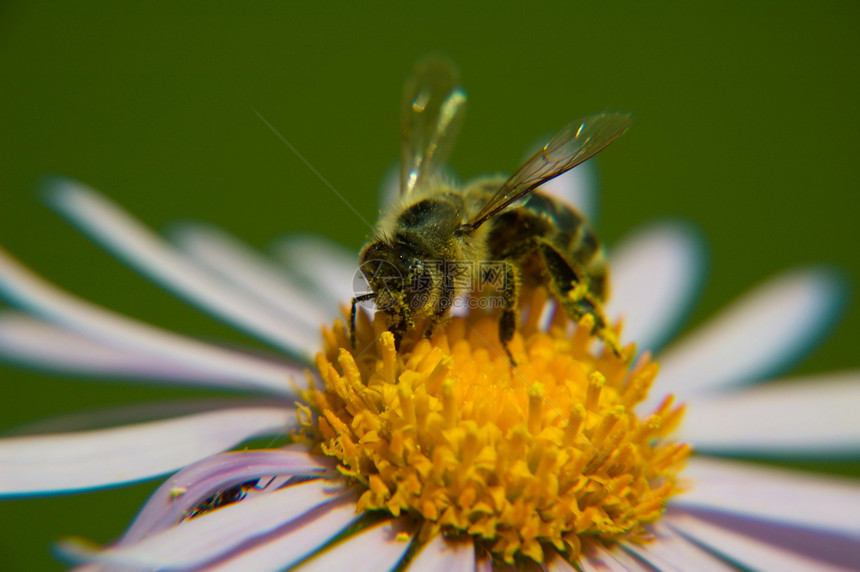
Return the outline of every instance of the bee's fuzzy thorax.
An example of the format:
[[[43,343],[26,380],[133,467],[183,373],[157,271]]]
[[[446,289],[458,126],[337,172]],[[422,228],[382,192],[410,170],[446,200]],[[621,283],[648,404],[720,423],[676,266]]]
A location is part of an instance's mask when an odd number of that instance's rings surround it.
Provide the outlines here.
[[[380,217],[374,230],[374,239],[391,243],[398,228],[398,220],[407,209],[420,201],[433,198],[445,193],[458,193],[459,188],[452,177],[439,175],[431,181],[407,195],[401,195],[387,208],[380,212]]]

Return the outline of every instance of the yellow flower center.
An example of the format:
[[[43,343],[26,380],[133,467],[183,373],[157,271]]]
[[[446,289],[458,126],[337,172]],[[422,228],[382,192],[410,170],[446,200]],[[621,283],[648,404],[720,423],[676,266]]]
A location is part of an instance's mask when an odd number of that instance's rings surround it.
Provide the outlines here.
[[[509,347],[518,364],[512,368],[498,340],[498,319],[484,314],[452,319],[427,340],[420,325],[404,338],[398,351],[382,320],[361,316],[357,349],[351,349],[349,334],[340,322],[325,331],[326,348],[316,361],[325,386],[322,391],[309,391],[306,396],[319,415],[312,433],[323,453],[337,458],[341,473],[367,487],[358,504],[359,511],[384,510],[396,516],[407,512],[422,521],[421,540],[441,532],[449,536],[471,536],[495,556],[510,563],[526,557],[542,563],[546,546],[552,546],[573,562],[579,557],[584,541],[647,541],[645,525],[659,519],[668,498],[679,491],[675,478],[690,450],[688,445],[665,441],[665,436],[679,423],[683,407],[672,408],[671,395],[647,418],[639,419],[632,410],[647,394],[659,367],[645,357],[631,369],[632,345],[619,356],[608,350],[599,355],[591,354],[593,321],[587,315],[574,329],[560,310],[545,332],[538,327],[547,296],[538,289],[522,307],[527,318]]]

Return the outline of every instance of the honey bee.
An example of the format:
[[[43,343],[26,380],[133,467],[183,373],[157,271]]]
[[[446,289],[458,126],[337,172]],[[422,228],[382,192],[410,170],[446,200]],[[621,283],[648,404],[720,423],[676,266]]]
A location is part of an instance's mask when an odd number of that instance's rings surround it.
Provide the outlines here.
[[[466,97],[450,64],[434,58],[419,65],[405,89],[401,113],[401,152],[399,200],[381,219],[370,242],[360,252],[360,269],[372,291],[352,299],[350,322],[352,345],[356,345],[355,325],[357,304],[371,299],[388,318],[388,328],[397,342],[420,320],[427,324],[426,337],[446,318],[454,302],[462,295],[474,294],[490,282],[500,298],[499,340],[514,364],[508,345],[516,331],[519,297],[524,288],[544,286],[571,318],[578,320],[588,314],[594,319],[593,331],[616,353],[620,352],[618,340],[609,326],[602,306],[609,290],[605,257],[598,238],[575,209],[535,189],[590,158],[621,136],[631,126],[631,116],[623,113],[599,113],[568,124],[508,178],[483,179],[459,189],[447,181],[442,171],[464,114]]]

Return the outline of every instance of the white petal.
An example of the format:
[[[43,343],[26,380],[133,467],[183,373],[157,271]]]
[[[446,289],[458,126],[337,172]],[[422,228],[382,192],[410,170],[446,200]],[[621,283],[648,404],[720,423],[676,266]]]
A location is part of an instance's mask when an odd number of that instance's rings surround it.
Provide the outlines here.
[[[308,235],[286,237],[276,242],[273,246],[274,255],[286,264],[290,269],[311,284],[313,291],[318,292],[330,303],[339,304],[348,303],[355,294],[355,285],[358,269],[358,257],[356,253],[321,237]]]
[[[594,160],[589,160],[542,185],[539,190],[557,197],[566,203],[573,206],[590,221],[595,221],[597,214],[598,192],[598,174],[596,165]]]
[[[782,369],[802,356],[833,322],[842,299],[840,282],[834,274],[821,269],[804,269],[784,273],[751,291],[701,327],[671,347],[659,357],[661,365],[657,388],[659,395],[652,395],[652,404],[656,404],[667,391],[673,393],[681,400],[706,391],[757,379]]]
[[[145,566],[161,569],[198,566],[226,554],[250,540],[260,537],[287,524],[317,507],[337,499],[344,494],[344,489],[324,479],[318,479],[267,494],[254,497],[223,507],[193,519],[184,521],[176,526],[145,538],[134,544],[110,548],[94,553],[79,545],[67,544],[61,548],[68,554],[101,562],[119,564],[134,567]]]
[[[0,353],[4,358],[30,366],[53,369],[70,374],[103,376],[111,379],[119,377],[145,378],[193,383],[201,382],[207,385],[234,385],[217,372],[190,367],[157,355],[147,354],[124,348],[112,347],[19,313],[7,311],[0,313]]]
[[[653,572],[654,569],[626,552],[617,545],[610,550],[596,543],[591,543],[586,549],[579,563],[584,572]]]
[[[655,539],[645,544],[625,543],[623,547],[658,570],[667,572],[672,571],[683,572],[689,570],[694,570],[698,572],[729,572],[737,569],[724,560],[692,543],[667,526],[656,526]]]
[[[666,517],[666,522],[677,531],[697,543],[708,547],[725,556],[727,559],[754,570],[816,571],[827,572],[846,571],[850,569],[816,559],[763,542],[747,535],[729,530],[689,515],[673,514]]]
[[[453,572],[474,572],[476,564],[474,543],[470,540],[447,540],[440,534],[424,545],[410,563],[408,568],[409,572],[432,572],[442,570]]]
[[[693,457],[681,475],[692,482],[690,488],[670,501],[671,506],[701,509],[712,512],[729,514],[841,534],[860,539],[860,482],[765,467],[749,463]]]
[[[206,568],[207,572],[245,572],[251,570],[255,572],[278,571],[283,570],[310,556],[358,519],[355,502],[350,498],[333,502],[295,521],[282,531],[278,532],[277,536],[258,545],[240,550],[234,557]]]
[[[398,519],[385,521],[362,530],[298,566],[295,570],[303,572],[328,572],[334,570],[348,570],[352,572],[378,572],[384,570],[391,570],[400,561],[410,545],[411,527],[406,516]],[[406,539],[397,538],[401,534],[406,534]]]
[[[340,313],[335,305],[325,308],[311,297],[277,265],[225,233],[211,226],[192,223],[186,223],[179,226],[171,233],[180,248],[192,257],[205,265],[211,271],[242,289],[245,293],[267,305],[268,307],[303,326],[308,337],[315,338],[321,325],[329,322]]]
[[[682,440],[691,442],[697,451],[764,456],[801,455],[805,457],[829,457],[855,455],[860,451],[860,424],[857,419],[857,413],[860,409],[860,372],[848,372],[768,384],[722,395],[716,395],[691,400],[678,437]]]
[[[669,339],[690,310],[701,287],[703,271],[703,247],[698,237],[690,228],[678,223],[665,223],[648,227],[633,234],[612,251],[610,257],[610,277],[611,291],[607,310],[611,320],[623,319],[622,335],[625,342],[636,342],[638,350],[656,350]]]
[[[98,563],[90,563],[86,564],[72,568],[69,572],[121,572],[119,571]]]
[[[104,247],[167,287],[203,308],[283,350],[312,356],[318,344],[316,339],[308,336],[288,320],[275,316],[263,306],[243,297],[240,292],[205,270],[189,257],[184,256],[117,206],[82,184],[61,180],[50,187],[49,196],[51,204],[72,221],[98,240]]]
[[[0,440],[0,495],[69,491],[137,481],[173,471],[202,458],[228,449],[253,436],[286,432],[295,419],[293,410],[283,407],[246,407],[207,412],[174,419],[156,421],[121,427],[73,433],[8,438]]]
[[[233,387],[255,389],[283,395],[293,395],[286,381],[290,375],[305,376],[299,368],[291,368],[180,336],[117,314],[79,299],[49,284],[25,268],[0,249],[0,295],[50,321],[107,345],[160,356],[192,368],[213,372],[216,377],[233,377]]]

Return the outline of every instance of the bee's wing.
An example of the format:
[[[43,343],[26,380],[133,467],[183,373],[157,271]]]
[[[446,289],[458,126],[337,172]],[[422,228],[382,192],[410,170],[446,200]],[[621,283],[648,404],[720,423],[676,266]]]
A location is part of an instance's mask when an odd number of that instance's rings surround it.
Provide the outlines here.
[[[401,141],[400,196],[409,194],[435,175],[442,167],[450,152],[465,111],[466,95],[458,83],[457,73],[449,62],[441,59],[430,59],[418,65],[412,77],[406,84],[401,113]]]
[[[631,126],[632,120],[630,114],[616,113],[602,113],[585,117],[568,125],[517,170],[464,226],[469,231],[476,229],[488,220],[526,196],[537,187],[592,157],[624,133]]]

